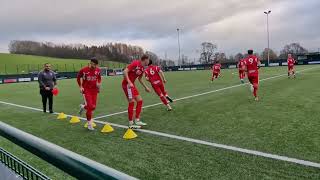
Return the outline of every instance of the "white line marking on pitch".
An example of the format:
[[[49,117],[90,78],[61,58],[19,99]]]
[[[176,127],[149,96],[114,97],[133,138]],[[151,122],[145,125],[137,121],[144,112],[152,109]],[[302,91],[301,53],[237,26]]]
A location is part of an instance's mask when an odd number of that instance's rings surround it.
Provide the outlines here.
[[[292,158],[284,156],[273,154],[242,148],[221,144],[190,138],[181,136],[173,135],[165,133],[155,131],[140,129],[135,130],[141,132],[142,132],[150,134],[173,139],[189,142],[198,144],[205,145],[217,148],[233,151],[262,157],[278,160],[288,162],[302,165],[312,167],[319,168],[320,170],[320,163]],[[23,108],[31,110],[39,111],[43,111],[40,109],[26,106],[0,101],[0,103],[7,105]],[[111,123],[109,123],[110,125],[120,128],[122,128],[127,129],[128,127],[127,126]],[[103,124],[108,124],[108,123],[108,122],[99,121],[95,121],[96,123]],[[274,77],[263,79],[265,80],[282,76],[285,76],[283,75],[274,76]],[[299,71],[300,72],[307,70],[314,69],[312,68],[311,68]],[[84,117],[79,119],[86,121]],[[71,114],[66,116],[71,117]],[[57,114],[59,113],[55,113],[53,114]]]
[[[246,83],[242,84],[239,84],[223,88],[210,91],[198,94],[188,96],[176,99],[174,99],[174,102],[183,100],[188,99],[195,97],[201,96],[209,94],[226,90],[231,89],[238,87],[244,86],[249,84],[250,83]],[[127,110],[119,112],[118,112],[105,115],[99,116],[93,119],[96,120],[104,118],[127,113]],[[287,74],[280,74],[282,75],[277,75],[272,77],[261,79],[260,82],[261,82],[272,79],[284,76],[287,76]],[[162,105],[162,103],[156,103],[151,105],[143,106],[143,110],[144,109],[160,105]],[[297,73],[309,70],[316,68],[317,67],[311,67],[313,68],[308,68],[303,70],[297,71]]]

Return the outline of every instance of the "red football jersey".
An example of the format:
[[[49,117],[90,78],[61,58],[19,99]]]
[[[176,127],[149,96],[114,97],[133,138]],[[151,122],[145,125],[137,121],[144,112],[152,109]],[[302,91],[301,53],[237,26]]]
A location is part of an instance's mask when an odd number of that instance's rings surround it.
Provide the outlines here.
[[[213,72],[218,73],[220,73],[221,68],[221,64],[219,63],[215,64],[214,64],[212,68],[213,70]]]
[[[247,68],[248,77],[249,76],[258,76],[258,66],[260,61],[259,60],[256,56],[252,55],[250,55],[244,59],[245,65]]]
[[[131,64],[127,66],[128,70],[129,70],[128,75],[131,82],[134,83],[137,78],[142,76],[144,71],[144,67],[142,65],[140,60],[134,60]],[[123,83],[128,83],[126,79],[124,77]]]
[[[244,59],[241,59],[238,63],[238,67],[239,71],[243,71],[244,67],[245,69],[245,64]]]
[[[294,66],[295,61],[294,58],[288,58],[287,61],[288,66]]]
[[[97,83],[101,83],[101,70],[98,68],[93,69],[89,67],[83,67],[79,72],[77,76],[77,81],[79,86],[83,85],[82,86],[85,90],[86,91],[99,91],[98,86],[97,88]],[[82,79],[82,85],[80,79]]]
[[[159,74],[159,73],[161,70],[161,68],[159,66],[151,65],[145,70],[145,75],[148,77],[149,81],[153,84],[158,84],[162,82],[162,80]]]

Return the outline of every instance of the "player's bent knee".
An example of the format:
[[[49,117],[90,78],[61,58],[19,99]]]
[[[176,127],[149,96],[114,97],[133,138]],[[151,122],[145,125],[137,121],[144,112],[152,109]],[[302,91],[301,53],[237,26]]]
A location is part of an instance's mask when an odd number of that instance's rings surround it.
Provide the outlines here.
[[[135,100],[138,102],[143,100],[141,96],[140,95],[136,97]]]

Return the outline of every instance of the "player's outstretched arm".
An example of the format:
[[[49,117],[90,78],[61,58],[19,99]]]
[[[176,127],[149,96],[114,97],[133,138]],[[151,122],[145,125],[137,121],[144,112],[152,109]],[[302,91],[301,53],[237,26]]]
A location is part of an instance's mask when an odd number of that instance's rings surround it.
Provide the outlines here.
[[[165,77],[164,73],[161,69],[159,72],[160,72],[160,75],[164,83],[168,82],[167,81]]]
[[[142,79],[142,76],[139,76],[138,79],[140,83],[145,89],[147,92],[150,92],[150,90],[147,85],[146,85]]]

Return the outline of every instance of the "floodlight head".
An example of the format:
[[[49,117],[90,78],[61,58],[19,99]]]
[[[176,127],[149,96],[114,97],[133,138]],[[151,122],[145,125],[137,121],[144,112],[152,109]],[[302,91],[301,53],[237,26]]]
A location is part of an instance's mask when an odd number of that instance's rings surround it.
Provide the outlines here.
[[[263,12],[268,15],[269,14],[271,13],[271,10]]]

